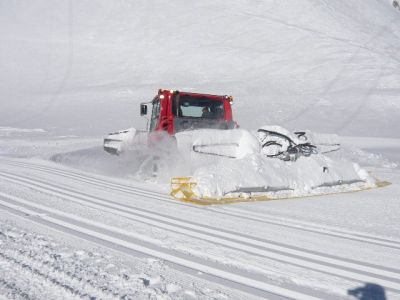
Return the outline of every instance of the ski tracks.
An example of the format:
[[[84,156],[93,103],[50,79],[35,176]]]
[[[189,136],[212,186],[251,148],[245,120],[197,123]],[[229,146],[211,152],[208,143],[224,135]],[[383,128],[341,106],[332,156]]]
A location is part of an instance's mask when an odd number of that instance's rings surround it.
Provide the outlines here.
[[[278,295],[283,297],[297,299],[319,299],[305,294],[265,283],[260,280],[254,279],[219,268],[214,267],[206,262],[197,262],[194,258],[157,247],[150,238],[110,226],[106,226],[100,223],[39,205],[23,199],[2,193],[0,193],[0,197],[6,200],[0,200],[0,205],[9,209],[27,214],[27,215],[39,217],[47,223],[71,230],[76,233],[79,237],[88,236],[106,242],[113,245],[122,247],[147,255],[162,259],[171,263],[227,280],[244,286],[245,291],[249,288],[254,289],[253,294],[258,295],[257,290],[265,293],[270,297],[274,295]]]
[[[392,269],[307,250],[258,238],[241,233],[197,223],[126,205],[74,190],[66,188],[52,182],[47,182],[8,172],[0,171],[1,179],[11,182],[69,201],[113,214],[152,226],[221,245],[230,248],[303,268],[343,278],[358,283],[372,282],[378,284],[391,291],[400,292],[400,270]],[[0,204],[10,210],[21,212],[40,220],[72,231],[79,234],[101,240],[113,245],[119,246],[162,259],[171,263],[215,277],[237,286],[237,289],[257,295],[279,296],[288,298],[305,299],[326,297],[313,290],[291,286],[281,286],[270,283],[259,274],[248,273],[243,270],[235,270],[217,263],[213,263],[169,249],[161,248],[160,242],[149,237],[87,219],[5,193],[0,192]],[[2,163],[44,173],[67,177],[71,179],[107,189],[147,198],[147,201],[168,201],[173,205],[191,205],[175,202],[162,194],[116,183],[111,183],[103,179],[93,177],[72,171],[10,160],[2,160]],[[365,234],[347,232],[336,229],[322,229],[309,224],[297,224],[292,220],[282,220],[268,217],[269,222],[282,227],[292,227],[296,229],[358,241],[396,249],[400,249],[400,242]],[[264,222],[266,216],[232,207],[224,208],[212,208],[212,212]]]
[[[400,250],[400,240],[386,238],[378,236],[331,227],[325,225],[321,228],[321,224],[313,224],[287,218],[277,217],[273,214],[264,212],[260,213],[253,212],[230,205],[226,206],[214,206],[207,208],[216,213],[226,216],[233,216],[237,218],[290,228],[301,231],[311,232],[320,234],[378,245]],[[170,205],[190,207],[194,209],[204,209],[185,203],[176,201],[167,195],[137,187],[125,185],[119,183],[115,183],[73,171],[41,166],[30,163],[23,163],[7,160],[7,164],[61,176],[75,180],[81,183],[87,183],[93,186],[122,193],[129,195],[147,197],[154,201],[160,201]]]

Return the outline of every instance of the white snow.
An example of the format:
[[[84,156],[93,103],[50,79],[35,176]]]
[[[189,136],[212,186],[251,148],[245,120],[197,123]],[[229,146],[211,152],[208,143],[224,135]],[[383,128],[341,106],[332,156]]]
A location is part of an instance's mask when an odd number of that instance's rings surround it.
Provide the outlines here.
[[[193,181],[197,183],[196,188],[196,194],[201,197],[218,198],[225,196],[232,196],[239,195],[243,197],[248,197],[245,192],[241,193],[239,189],[254,188],[277,188],[284,193],[280,196],[278,192],[276,197],[294,197],[354,190],[375,187],[375,180],[356,164],[348,160],[341,158],[329,158],[323,155],[313,155],[309,157],[301,157],[293,162],[285,162],[281,160],[272,158],[266,159],[260,155],[255,154],[239,160],[222,160],[215,164],[200,168],[195,171],[193,177]],[[338,185],[340,182],[349,183],[337,188],[319,188],[325,185]],[[276,193],[272,190],[269,194],[273,197]],[[259,192],[255,192],[254,195],[262,194],[262,190]]]
[[[243,128],[257,128],[265,124],[279,124],[291,130],[309,129],[316,132],[327,132],[348,135],[399,137],[396,127],[399,113],[398,100],[399,81],[398,62],[399,14],[386,0],[373,1],[356,0],[349,3],[342,1],[267,1],[245,0],[229,3],[223,0],[194,3],[178,0],[166,4],[162,1],[121,1],[117,3],[100,0],[96,6],[89,2],[64,1],[58,4],[48,0],[39,0],[39,2],[24,4],[18,2],[4,3],[1,10],[0,24],[2,40],[0,58],[2,62],[0,90],[2,105],[0,118],[4,126],[27,128],[39,128],[72,134],[95,134],[99,135],[129,127],[144,128],[145,122],[138,114],[139,102],[150,101],[159,87],[229,95],[234,95],[234,117]],[[173,21],[169,17],[179,14]]]
[[[186,131],[180,132],[175,135],[177,142],[177,146],[183,155],[189,156],[188,160],[194,161],[201,160],[204,155],[202,153],[218,156],[225,156],[240,159],[246,157],[247,155],[260,152],[259,144],[255,136],[253,136],[250,132],[241,129],[225,130],[209,129],[205,130],[201,130]],[[196,151],[192,151],[194,147]],[[211,160],[209,156],[207,160]]]
[[[399,229],[400,135],[399,11],[395,1],[379,0],[328,1],[208,0],[198,2],[178,0],[64,1],[39,0],[30,2],[2,1],[0,6],[0,299],[91,299],[234,299],[285,298],[355,299],[355,294],[400,300],[400,233]],[[133,139],[133,131],[145,128],[147,120],[139,117],[139,103],[151,100],[159,88],[165,88],[234,96],[233,114],[241,129],[228,136],[217,131],[211,136],[198,131],[179,134],[177,140],[181,149],[218,142],[238,141],[241,147],[209,149],[238,159],[204,156],[186,151],[186,157],[176,153],[167,140],[157,148],[131,148],[119,156],[112,156],[102,151],[103,137],[122,128],[131,128],[113,137]],[[277,130],[305,131],[311,142],[318,144],[341,144],[341,151],[284,161],[260,156],[255,131],[266,124]],[[243,188],[274,186],[289,188],[280,195],[299,198],[203,207],[177,201],[169,196],[169,181],[173,176],[193,176],[198,195],[213,197],[246,195],[231,192]],[[331,190],[320,185],[352,180],[363,180]],[[301,196],[340,191],[353,191],[366,188],[371,190],[311,197]],[[391,182],[390,186],[375,188],[375,179]],[[153,178],[155,157],[159,176]]]

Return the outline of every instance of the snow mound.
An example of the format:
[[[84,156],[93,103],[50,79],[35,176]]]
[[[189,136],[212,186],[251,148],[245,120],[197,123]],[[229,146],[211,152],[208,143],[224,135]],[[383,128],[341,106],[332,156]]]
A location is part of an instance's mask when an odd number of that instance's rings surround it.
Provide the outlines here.
[[[271,195],[283,192],[285,196],[293,197],[329,193],[337,191],[346,191],[375,186],[375,180],[357,164],[345,159],[334,159],[320,154],[307,157],[301,157],[294,161],[284,161],[273,158],[266,158],[258,154],[254,154],[239,160],[220,160],[218,164],[205,166],[196,170],[191,179],[197,183],[195,191],[200,198],[247,197],[251,195],[267,194]]]
[[[185,159],[191,165],[190,172],[180,175],[191,177],[190,182],[196,184],[192,190],[195,194],[190,198],[205,199],[210,198],[215,199],[258,196],[262,195],[291,197],[324,194],[335,192],[351,191],[374,187],[376,182],[368,173],[357,164],[346,158],[346,155],[335,154],[328,156],[332,151],[323,152],[327,145],[335,145],[335,153],[340,147],[338,136],[318,134],[309,132],[292,133],[288,130],[280,126],[262,126],[255,135],[248,131],[235,129],[222,131],[214,130],[195,130],[176,134],[179,151]],[[179,192],[179,184],[185,183],[177,179],[172,184],[174,192],[177,198],[186,197],[185,193]],[[281,139],[274,141],[270,146],[265,140],[270,136],[276,135]],[[270,155],[270,147],[278,148],[280,155]],[[311,145],[315,141],[321,142],[321,144]]]

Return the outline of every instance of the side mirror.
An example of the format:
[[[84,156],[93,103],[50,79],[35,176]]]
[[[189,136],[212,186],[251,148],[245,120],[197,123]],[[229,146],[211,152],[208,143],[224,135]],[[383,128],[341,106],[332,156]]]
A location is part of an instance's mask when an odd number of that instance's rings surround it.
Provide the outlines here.
[[[147,105],[145,104],[141,104],[140,107],[140,115],[142,116],[147,115]]]

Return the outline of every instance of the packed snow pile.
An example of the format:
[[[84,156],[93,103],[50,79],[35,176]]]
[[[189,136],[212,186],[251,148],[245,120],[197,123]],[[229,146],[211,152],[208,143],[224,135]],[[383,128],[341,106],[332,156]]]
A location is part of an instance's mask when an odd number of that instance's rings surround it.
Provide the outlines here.
[[[192,180],[197,183],[194,191],[199,198],[247,197],[261,195],[267,195],[273,198],[293,197],[298,196],[316,195],[328,193],[359,190],[375,186],[375,180],[363,169],[357,164],[343,158],[330,158],[322,154],[315,155],[308,157],[300,157],[295,161],[285,161],[274,158],[266,158],[259,154],[253,154],[239,160],[222,159],[215,165],[210,165],[199,168],[193,173]]]
[[[293,133],[280,126],[263,126],[255,132],[239,129],[222,130],[210,129],[201,129],[178,132],[172,137],[163,132],[150,133],[146,144],[143,133],[137,134],[135,129],[120,131],[105,138],[105,150],[118,149],[116,160],[121,160],[125,166],[129,166],[136,179],[167,184],[172,179],[173,196],[184,200],[242,198],[265,196],[276,198],[303,196],[360,190],[375,187],[375,180],[357,164],[348,159],[343,151],[338,154],[340,147],[338,135],[317,134],[309,131]],[[117,141],[114,148],[111,144]]]
[[[338,192],[355,191],[375,187],[375,180],[363,169],[357,164],[347,159],[342,155],[335,155],[329,156],[322,153],[321,149],[308,143],[300,144],[310,148],[313,152],[295,152],[293,156],[290,151],[282,150],[284,146],[291,147],[283,143],[273,142],[267,147],[260,148],[255,137],[248,133],[244,139],[242,133],[238,132],[237,144],[229,143],[225,140],[221,140],[218,134],[208,136],[199,140],[194,137],[193,150],[199,145],[213,145],[215,149],[204,147],[204,152],[184,151],[191,154],[191,162],[195,162],[196,166],[191,174],[184,174],[190,177],[191,190],[192,194],[179,193],[179,180],[176,186],[175,197],[187,200],[200,199],[211,199],[216,200],[220,199],[247,198],[265,196],[271,199],[325,194]],[[195,131],[182,133],[186,139],[191,136],[199,136]],[[267,127],[278,131],[290,133],[281,127]],[[236,148],[239,155],[234,156],[232,151],[228,151],[227,148]],[[223,154],[218,148],[218,144],[222,144]],[[241,143],[247,145],[252,147],[240,147]],[[281,154],[267,155],[272,152]],[[205,135],[200,130],[200,136]],[[185,180],[182,184],[187,187]]]
[[[200,161],[206,155],[208,163],[210,162],[210,156],[235,158],[236,159],[244,158],[251,153],[259,152],[259,143],[250,132],[242,129],[227,130],[209,129],[198,129],[200,130],[186,131],[179,132],[175,134],[178,149],[185,155],[189,154],[191,157],[185,156],[192,161]]]

